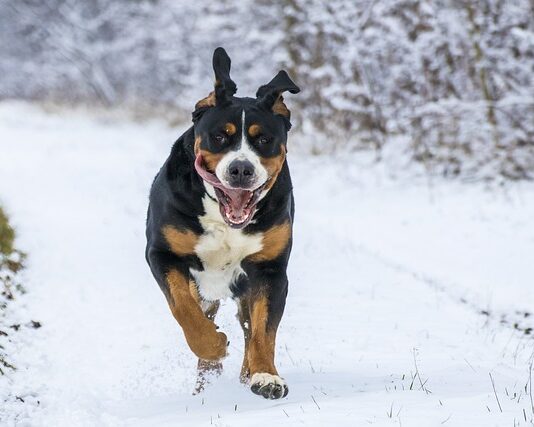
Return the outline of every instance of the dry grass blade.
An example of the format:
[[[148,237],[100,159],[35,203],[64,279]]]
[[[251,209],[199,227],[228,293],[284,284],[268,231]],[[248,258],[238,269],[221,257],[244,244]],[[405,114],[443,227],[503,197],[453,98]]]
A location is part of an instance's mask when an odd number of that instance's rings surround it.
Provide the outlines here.
[[[499,408],[501,413],[503,412],[496,390],[494,380],[490,372],[489,374],[491,381],[495,397]]]

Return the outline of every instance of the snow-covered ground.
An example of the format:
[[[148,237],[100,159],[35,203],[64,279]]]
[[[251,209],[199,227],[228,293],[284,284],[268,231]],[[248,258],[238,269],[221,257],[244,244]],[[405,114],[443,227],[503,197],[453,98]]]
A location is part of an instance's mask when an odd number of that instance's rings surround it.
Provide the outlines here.
[[[25,282],[28,292],[18,315],[41,321],[43,328],[23,334],[12,356],[20,370],[0,380],[0,397],[12,396],[0,409],[1,425],[62,426],[248,426],[253,425],[418,426],[531,426],[534,409],[530,395],[529,370],[534,340],[512,326],[527,328],[534,308],[534,189],[531,183],[488,189],[481,184],[463,184],[419,177],[388,162],[373,164],[365,154],[330,157],[308,157],[289,147],[297,204],[295,242],[290,269],[290,295],[277,340],[277,365],[291,387],[287,399],[269,402],[253,394],[237,381],[242,354],[242,336],[231,300],[225,303],[217,321],[232,341],[224,372],[202,395],[192,396],[196,363],[144,261],[144,223],[149,185],[182,129],[171,129],[159,122],[140,123],[85,117],[81,114],[48,115],[24,104],[0,104],[0,201],[10,214],[19,234],[18,246],[29,253]]]

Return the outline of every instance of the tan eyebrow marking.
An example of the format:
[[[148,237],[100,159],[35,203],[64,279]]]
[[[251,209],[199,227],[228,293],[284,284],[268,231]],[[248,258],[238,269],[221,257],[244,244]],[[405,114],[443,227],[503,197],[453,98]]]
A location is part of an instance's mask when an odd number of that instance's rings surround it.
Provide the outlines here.
[[[258,124],[253,124],[249,127],[248,132],[251,137],[255,137],[259,135],[261,132],[261,126]]]
[[[237,126],[232,123],[226,123],[224,129],[227,135],[231,136],[235,134],[237,130]]]

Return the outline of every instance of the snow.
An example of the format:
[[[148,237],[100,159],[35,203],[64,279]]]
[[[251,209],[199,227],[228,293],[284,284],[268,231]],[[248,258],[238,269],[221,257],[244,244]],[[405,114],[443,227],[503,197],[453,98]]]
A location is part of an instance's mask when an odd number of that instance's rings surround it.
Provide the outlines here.
[[[20,369],[7,380],[0,376],[0,398],[11,397],[0,410],[1,424],[41,426],[192,426],[307,425],[498,426],[531,425],[533,413],[529,396],[529,365],[533,350],[533,339],[507,324],[500,324],[502,314],[518,320],[521,312],[534,312],[533,264],[534,242],[534,190],[529,182],[499,188],[424,178],[385,162],[375,164],[363,153],[341,156],[301,156],[298,149],[289,149],[297,207],[294,248],[289,270],[290,294],[277,339],[277,366],[291,389],[286,399],[266,402],[238,382],[243,342],[234,303],[227,300],[216,321],[231,341],[224,372],[202,395],[192,396],[196,362],[144,261],[144,224],[149,185],[175,140],[186,127],[170,128],[158,121],[140,123],[72,112],[53,116],[23,104],[0,103],[0,198],[18,231],[18,245],[30,255],[24,281],[28,291],[18,315],[41,321],[43,328],[24,334],[12,357]],[[495,382],[496,399],[489,373]]]

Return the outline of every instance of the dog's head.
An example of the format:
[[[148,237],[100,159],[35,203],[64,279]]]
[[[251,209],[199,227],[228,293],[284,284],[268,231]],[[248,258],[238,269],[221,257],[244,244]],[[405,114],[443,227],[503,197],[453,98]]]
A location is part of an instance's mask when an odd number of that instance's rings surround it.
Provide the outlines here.
[[[281,71],[267,84],[260,87],[256,94],[256,98],[239,98],[234,96],[237,89],[236,84],[230,78],[230,59],[224,49],[219,47],[215,51],[213,57],[213,66],[215,74],[215,88],[208,96],[197,102],[193,116],[195,139],[195,168],[207,184],[208,192],[213,192],[218,201],[222,217],[232,228],[244,228],[254,215],[258,201],[266,195],[275,182],[285,161],[287,136],[290,126],[290,113],[283,101],[282,92],[298,93],[300,89],[294,84],[285,71]]]

